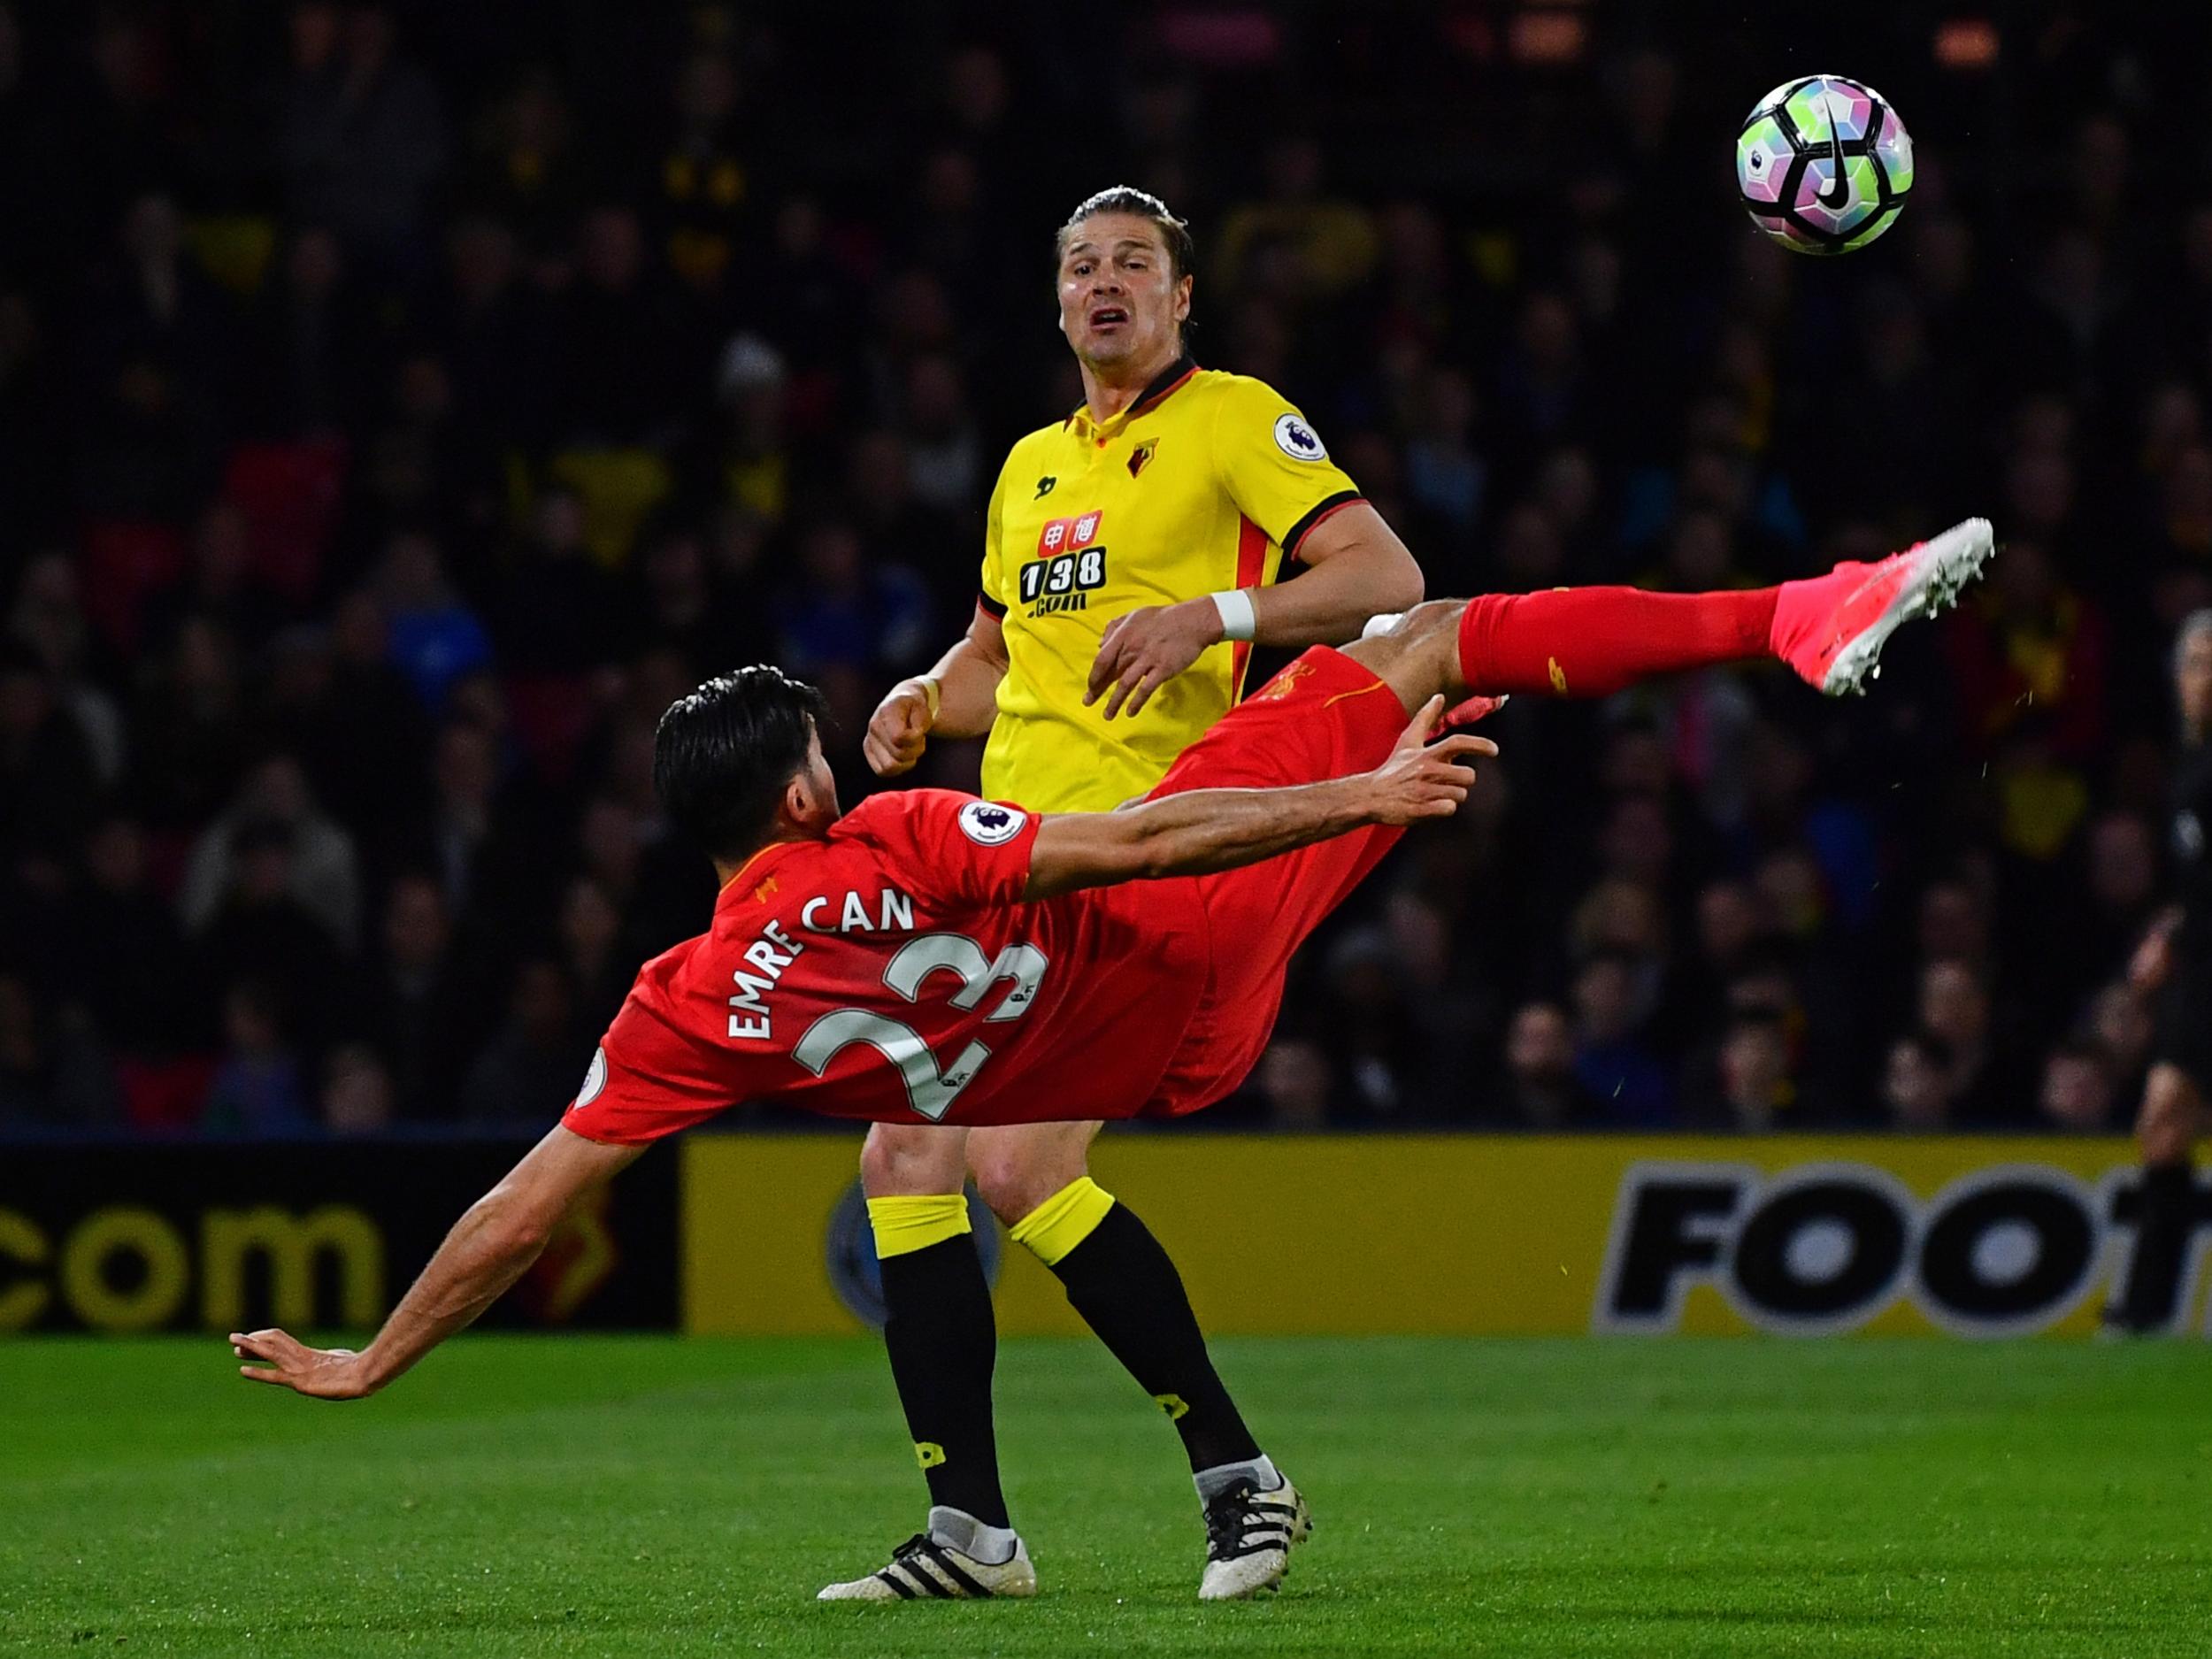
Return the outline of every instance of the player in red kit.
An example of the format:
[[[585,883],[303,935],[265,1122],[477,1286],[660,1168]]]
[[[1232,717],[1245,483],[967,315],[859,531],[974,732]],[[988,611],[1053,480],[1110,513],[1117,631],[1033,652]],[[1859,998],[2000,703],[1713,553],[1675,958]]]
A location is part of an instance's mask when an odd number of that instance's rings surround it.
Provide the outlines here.
[[[1442,705],[1411,724],[1386,682],[1346,655],[1315,651],[1201,746],[1142,807],[1121,813],[1033,816],[1017,806],[931,788],[876,795],[841,818],[812,726],[814,691],[767,668],[711,683],[672,711],[666,730],[758,704],[808,746],[801,779],[824,835],[771,841],[728,872],[711,932],[646,964],[564,1124],[601,1143],[641,1145],[702,1122],[737,1102],[772,1099],[837,1117],[961,1125],[1187,1113],[1232,1090],[1256,1058],[1272,1020],[1271,990],[1294,948],[1416,817],[1448,815],[1472,777],[1455,762],[1493,749],[1486,740],[1456,734],[1424,748]]]
[[[1778,656],[1824,690],[1856,685],[1894,627],[1945,601],[1988,556],[1988,527],[1978,521],[1879,564],[1752,593],[1661,596],[1609,588],[1424,604],[1347,650],[1310,649],[1188,749],[1144,801],[1118,812],[1032,816],[1015,804],[931,790],[877,796],[841,816],[815,729],[819,694],[772,669],[753,668],[711,681],[670,709],[656,736],[656,782],[672,819],[709,851],[724,882],[710,931],[646,964],[562,1123],[460,1221],[366,1349],[310,1349],[280,1330],[232,1335],[246,1376],[323,1398],[373,1394],[480,1313],[525,1271],[577,1199],[659,1139],[745,1100],[775,1099],[849,1118],[954,1125],[1183,1114],[1223,1097],[1248,1073],[1269,1036],[1291,953],[1413,822],[1455,812],[1490,743],[1463,733],[1433,741],[1449,700],[1480,692],[1615,687],[1641,675],[1748,657]],[[884,1571],[835,1590],[884,1600],[1034,1594],[1035,1575],[1013,1530],[944,1502]],[[1309,1525],[1303,1499],[1269,1463],[1209,1517],[1210,1563],[1270,1587]],[[987,1340],[972,1386],[907,1407],[915,1438],[949,1466],[995,1472]]]

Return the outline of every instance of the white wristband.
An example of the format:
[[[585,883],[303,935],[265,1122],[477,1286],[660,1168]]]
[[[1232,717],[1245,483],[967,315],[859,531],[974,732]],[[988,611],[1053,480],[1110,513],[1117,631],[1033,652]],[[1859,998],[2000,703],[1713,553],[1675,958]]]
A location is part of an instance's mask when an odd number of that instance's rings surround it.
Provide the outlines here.
[[[1220,617],[1224,640],[1233,641],[1251,641],[1256,638],[1256,608],[1248,591],[1240,588],[1217,592],[1210,595]]]

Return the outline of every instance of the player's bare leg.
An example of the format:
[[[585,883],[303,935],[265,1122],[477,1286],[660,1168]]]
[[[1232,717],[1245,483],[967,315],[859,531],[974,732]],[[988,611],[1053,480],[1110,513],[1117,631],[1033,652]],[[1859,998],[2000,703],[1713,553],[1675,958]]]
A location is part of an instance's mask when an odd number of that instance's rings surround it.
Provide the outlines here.
[[[989,1293],[970,1235],[964,1194],[967,1132],[959,1128],[878,1124],[863,1147],[862,1177],[881,1269],[887,1350],[932,1501],[926,1529],[899,1547],[885,1568],[862,1578],[824,1587],[820,1599],[878,1601],[1029,1596],[1036,1593],[1035,1573],[1008,1515],[999,1479],[990,1398],[996,1338]]]
[[[2144,1166],[2136,1213],[2134,1246],[2122,1294],[2105,1316],[2106,1329],[2124,1334],[2147,1334],[2170,1329],[2174,1321],[2196,1219],[2193,1149],[2208,1128],[2208,1110],[2188,1071],[2169,1062],[2160,1062],[2149,1070],[2135,1128]]]
[[[1240,1599],[1276,1588],[1287,1571],[1291,1547],[1311,1531],[1304,1502],[1257,1446],[1211,1362],[1179,1272],[1164,1249],[1135,1213],[1099,1187],[1087,1172],[1088,1148],[1102,1125],[1096,1123],[1041,1123],[976,1128],[967,1147],[979,1192],[1013,1235],[1062,1280],[1072,1306],[1169,1417],[1184,1441],[1209,1538],[1201,1599]]]
[[[1570,588],[1425,604],[1394,618],[1380,618],[1348,652],[1391,683],[1410,711],[1435,693],[1603,697],[1655,675],[1739,661],[1777,658],[1827,695],[1860,691],[1878,673],[1879,651],[1903,622],[1939,612],[1978,575],[1994,548],[1988,521],[1970,519],[1882,561],[1840,565],[1826,575],[1762,589],[1685,595],[1654,594],[1626,588]]]

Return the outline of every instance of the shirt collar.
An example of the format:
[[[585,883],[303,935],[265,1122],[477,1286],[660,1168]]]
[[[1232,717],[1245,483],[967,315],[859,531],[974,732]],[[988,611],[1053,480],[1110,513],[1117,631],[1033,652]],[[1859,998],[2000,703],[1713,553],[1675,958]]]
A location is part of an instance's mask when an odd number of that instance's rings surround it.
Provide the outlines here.
[[[1120,432],[1131,420],[1157,406],[1186,382],[1200,367],[1187,350],[1156,376],[1128,407],[1102,423],[1093,421],[1087,404],[1079,405],[1069,418],[1068,426],[1079,434],[1102,442]]]

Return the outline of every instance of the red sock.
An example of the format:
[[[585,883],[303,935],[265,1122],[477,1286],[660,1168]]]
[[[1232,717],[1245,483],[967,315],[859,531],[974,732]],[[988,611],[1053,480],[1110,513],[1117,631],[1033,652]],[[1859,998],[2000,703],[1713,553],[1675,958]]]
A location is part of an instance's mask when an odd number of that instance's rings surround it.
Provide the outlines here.
[[[1459,628],[1458,647],[1463,675],[1471,691],[1485,694],[1525,693],[1582,697],[1604,697],[1654,675],[1769,655],[1777,588],[1685,595],[1655,594],[1624,587],[1596,587],[1476,598],[1468,603]]]

